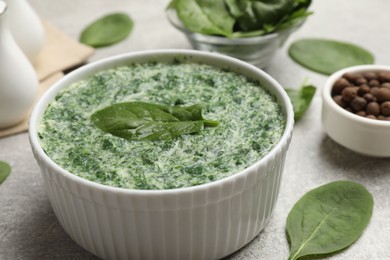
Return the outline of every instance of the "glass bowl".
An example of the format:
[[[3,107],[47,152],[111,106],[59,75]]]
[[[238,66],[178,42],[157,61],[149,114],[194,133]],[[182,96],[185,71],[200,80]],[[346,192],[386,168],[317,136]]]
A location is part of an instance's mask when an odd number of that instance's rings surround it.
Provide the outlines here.
[[[252,64],[260,68],[264,68],[267,67],[278,49],[281,48],[291,34],[299,28],[304,22],[298,23],[293,27],[277,32],[261,36],[241,38],[228,38],[219,36],[207,35],[188,31],[183,25],[177,15],[175,10],[169,8],[166,12],[168,19],[173,26],[183,33],[184,33],[190,43],[194,49],[204,51],[215,52],[234,57]]]

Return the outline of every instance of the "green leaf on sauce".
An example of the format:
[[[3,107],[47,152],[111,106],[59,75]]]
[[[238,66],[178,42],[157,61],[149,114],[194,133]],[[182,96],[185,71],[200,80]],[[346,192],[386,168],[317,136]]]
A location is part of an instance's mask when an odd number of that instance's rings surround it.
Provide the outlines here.
[[[133,27],[133,22],[127,14],[123,13],[115,13],[103,17],[97,20],[91,24],[86,27],[83,31],[80,37],[80,42],[85,44],[96,48],[108,46],[114,44],[123,40],[129,35]]]
[[[337,181],[322,186],[312,190],[305,194],[294,206],[288,215],[286,227],[288,235],[290,240],[291,248],[289,259],[294,260],[304,256],[333,253],[347,247],[357,240],[368,224],[372,214],[374,204],[372,195],[361,185],[357,183],[349,181]]]
[[[306,68],[326,75],[329,75],[341,69],[348,67],[357,65],[370,64],[374,64],[374,57],[370,52],[356,45],[344,42],[322,39],[311,39],[309,38],[296,41],[290,46],[288,51],[291,58],[296,62]]]
[[[154,104],[142,102],[127,102],[112,105],[96,112],[91,117],[92,122],[103,131],[122,138],[130,140],[170,140],[185,134],[200,133],[206,127],[215,127],[220,124],[216,121],[202,119],[202,108],[198,104],[186,107],[182,106],[171,106]]]
[[[11,168],[9,164],[5,162],[1,161],[0,162],[0,184],[2,184],[9,175],[11,172]]]
[[[291,101],[294,109],[294,118],[297,122],[302,117],[309,107],[314,96],[316,91],[316,87],[312,85],[307,85],[303,84],[300,89],[285,89],[290,98]]]

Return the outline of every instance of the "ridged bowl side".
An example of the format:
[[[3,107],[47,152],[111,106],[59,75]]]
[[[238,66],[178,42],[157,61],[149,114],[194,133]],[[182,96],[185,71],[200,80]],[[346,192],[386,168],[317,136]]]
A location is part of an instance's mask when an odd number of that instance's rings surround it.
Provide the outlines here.
[[[244,175],[230,181],[205,190],[201,189],[193,192],[175,192],[162,195],[130,196],[122,193],[102,192],[71,181],[51,167],[34,151],[35,156],[42,171],[45,187],[55,213],[65,230],[78,244],[94,254],[104,259],[218,259],[232,253],[242,247],[258,235],[268,222],[276,202],[282,175],[285,157],[288,146],[289,138],[280,150]]]

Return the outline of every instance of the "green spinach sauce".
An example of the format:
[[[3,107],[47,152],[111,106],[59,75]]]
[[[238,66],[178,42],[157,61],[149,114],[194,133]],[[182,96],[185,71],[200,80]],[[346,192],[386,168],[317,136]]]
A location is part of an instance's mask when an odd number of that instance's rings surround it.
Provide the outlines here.
[[[239,172],[259,160],[273,148],[282,136],[285,125],[285,118],[280,107],[272,96],[255,82],[234,73],[218,69],[211,66],[191,63],[146,63],[120,67],[100,72],[86,79],[73,84],[59,92],[55,99],[46,109],[40,123],[39,136],[41,145],[49,157],[60,166],[78,176],[99,183],[110,186],[134,189],[169,189],[187,187],[211,182]],[[184,135],[172,141],[130,141],[103,132],[92,123],[90,117],[95,111],[116,103],[138,101],[170,105],[183,105],[202,104],[204,117],[220,121],[219,127],[204,129],[201,133]]]

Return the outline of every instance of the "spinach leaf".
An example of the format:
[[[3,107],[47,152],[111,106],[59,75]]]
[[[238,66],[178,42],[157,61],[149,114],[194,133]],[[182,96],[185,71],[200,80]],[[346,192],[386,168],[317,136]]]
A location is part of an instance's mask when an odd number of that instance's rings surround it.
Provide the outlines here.
[[[286,30],[298,24],[299,24],[303,23],[305,19],[313,13],[306,10],[306,8],[300,8],[302,9],[298,9],[289,15],[285,16],[274,29],[275,31],[279,31]]]
[[[167,8],[175,9],[178,16],[186,28],[190,31],[204,34],[219,35],[231,38],[251,37],[258,36],[273,32],[287,29],[303,21],[311,13],[306,10],[311,5],[311,0],[217,0],[172,0]]]
[[[291,244],[291,250],[289,259],[294,260],[304,256],[318,254],[326,254],[338,251],[350,245],[356,241],[368,224],[372,214],[374,201],[371,194],[361,185],[357,183],[349,181],[336,181],[312,190],[305,194],[294,206],[288,215],[286,227]]]
[[[9,164],[5,162],[1,161],[0,162],[0,184],[2,184],[9,175],[11,172],[11,168]]]
[[[341,69],[351,66],[374,63],[374,57],[370,52],[358,46],[349,43],[324,39],[309,39],[296,40],[290,47],[288,51],[291,58],[299,64],[311,70],[327,75],[329,75]]]
[[[86,27],[83,31],[80,37],[80,42],[85,44],[96,48],[108,46],[114,44],[123,40],[129,35],[133,27],[133,22],[127,14],[123,13],[115,13],[103,17],[97,20],[91,24]]]
[[[284,17],[292,11],[294,7],[294,1],[288,0],[266,0],[268,1],[260,0],[230,0],[225,2],[230,9],[230,11],[234,16],[237,20],[240,30],[245,31],[250,31],[262,29],[266,29],[267,27],[272,26],[276,24]]]
[[[235,20],[231,17],[223,0],[197,0],[197,2],[209,19],[224,32],[228,37],[233,31],[233,26],[235,22]]]
[[[112,105],[96,112],[91,117],[92,122],[103,131],[119,137],[131,140],[170,140],[185,134],[200,133],[206,127],[215,127],[219,125],[218,121],[205,120],[202,116],[202,107],[198,104],[186,107],[180,106],[171,106],[154,104],[142,102],[127,102]]]
[[[294,118],[296,121],[300,119],[302,117],[309,107],[314,96],[316,91],[316,87],[312,85],[307,85],[304,83],[301,87],[300,89],[285,89],[290,98],[291,101],[293,105],[294,111]]]
[[[188,30],[204,34],[221,35],[229,37],[233,30],[234,20],[230,15],[224,4],[223,0],[174,0],[168,7],[173,7],[175,8],[180,19]]]

